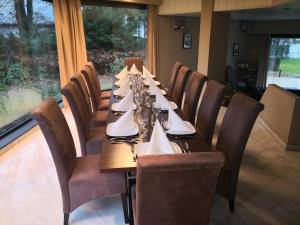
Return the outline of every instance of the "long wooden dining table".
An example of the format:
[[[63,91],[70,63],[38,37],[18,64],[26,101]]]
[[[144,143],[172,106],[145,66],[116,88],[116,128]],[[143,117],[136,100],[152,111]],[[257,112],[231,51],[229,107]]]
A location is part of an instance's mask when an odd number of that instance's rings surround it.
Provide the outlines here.
[[[132,149],[133,145],[125,142],[120,144],[119,142],[115,144],[110,142],[110,137],[107,136],[103,141],[100,162],[100,173],[124,173],[125,178],[127,183],[126,198],[126,204],[124,204],[124,200],[123,198],[124,215],[126,223],[133,224],[133,216],[131,194],[131,190],[133,185],[135,185],[135,173],[137,165],[137,161],[134,156]],[[186,142],[188,145],[188,149],[190,153],[197,152],[204,152],[211,151],[211,148],[204,141],[199,133],[196,127],[196,133],[192,135],[174,136],[168,136],[169,140],[178,143],[181,148],[180,142]],[[116,121],[123,114],[112,111],[111,106],[114,103],[120,101],[119,97],[112,95],[110,101],[110,105],[108,113],[108,119],[107,124]],[[162,111],[157,119],[161,120],[162,119],[167,120],[168,113]],[[184,114],[178,106],[176,112],[183,120],[187,120]],[[149,133],[144,141],[149,141],[151,134],[150,135],[151,129],[150,127]],[[117,88],[113,85],[112,91]],[[151,112],[151,108],[148,108],[150,114]],[[181,154],[190,154],[185,152],[184,152]],[[151,124],[150,120],[148,126]]]

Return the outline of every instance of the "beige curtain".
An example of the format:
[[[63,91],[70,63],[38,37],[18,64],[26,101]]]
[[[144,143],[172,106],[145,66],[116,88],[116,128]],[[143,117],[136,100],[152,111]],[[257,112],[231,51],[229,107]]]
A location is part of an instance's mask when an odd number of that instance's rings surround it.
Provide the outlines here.
[[[53,0],[56,33],[58,54],[60,73],[61,85],[62,87],[68,83],[71,77],[75,72],[80,71],[81,67],[87,62],[87,58],[85,40],[82,17],[80,0]]]
[[[151,73],[158,75],[157,74],[157,48],[158,42],[157,44],[158,30],[157,24],[158,18],[158,6],[156,5],[148,5],[147,10],[148,8],[147,27],[147,66]]]

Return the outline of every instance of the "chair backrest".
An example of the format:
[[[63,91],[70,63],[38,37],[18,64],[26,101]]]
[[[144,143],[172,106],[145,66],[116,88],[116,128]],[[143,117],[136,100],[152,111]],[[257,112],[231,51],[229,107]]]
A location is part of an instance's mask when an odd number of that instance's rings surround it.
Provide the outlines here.
[[[133,64],[135,64],[135,65],[140,72],[144,71],[143,70],[143,58],[139,57],[131,57],[129,58],[125,58],[124,61],[124,65],[127,66],[128,71],[130,70]]]
[[[89,62],[85,65],[90,68],[90,69],[93,73],[93,74],[97,76],[97,72],[95,67],[93,63],[91,62]]]
[[[224,164],[224,155],[220,152],[204,152],[200,153],[145,156],[140,157],[137,161],[136,202],[136,224],[141,225],[167,225],[165,224],[180,225],[184,224],[193,225],[205,225],[209,224],[212,203],[216,184],[219,174],[221,168]]]
[[[218,82],[213,80],[208,80],[207,85],[200,104],[198,114],[197,116],[196,127],[199,132],[199,133],[208,145],[211,145],[214,131],[216,122],[221,105],[225,92],[225,86]]]
[[[70,106],[76,125],[78,133],[81,146],[81,149],[82,155],[87,155],[86,144],[87,139],[90,134],[91,130],[90,119],[90,114],[88,110],[88,105],[87,105],[84,97],[78,87],[74,82],[69,82],[61,91],[62,93],[66,98]]]
[[[181,107],[181,104],[184,92],[185,86],[191,71],[188,67],[184,66],[183,66],[179,69],[178,73],[174,86],[171,98],[172,98],[173,102],[174,100],[178,106],[179,107]]]
[[[182,65],[182,63],[178,61],[176,61],[172,69],[171,74],[167,87],[167,92],[168,96],[170,96],[171,97],[173,92],[174,84],[175,86],[175,81],[176,81],[179,70]]]
[[[92,107],[90,97],[88,91],[87,85],[85,80],[82,74],[78,73],[76,73],[71,77],[71,81],[75,83],[81,92],[85,99],[86,103],[88,106],[88,110],[91,116],[92,114]]]
[[[187,84],[185,90],[185,94],[186,92],[183,108],[183,112],[187,117],[188,120],[193,124],[195,123],[195,119],[197,108],[198,103],[203,86],[207,79],[207,77],[197,72],[193,72],[187,82]]]
[[[45,101],[31,113],[32,117],[36,120],[46,140],[52,155],[55,165],[61,189],[63,200],[63,204],[64,212],[69,212],[70,207],[69,202],[68,181],[72,174],[76,161],[76,151],[70,130],[67,123],[65,118],[55,99],[54,98],[50,98]]]
[[[100,103],[101,99],[100,100],[101,92],[101,88],[100,83],[97,76],[92,71],[88,66],[84,66],[84,67],[81,71],[86,81],[88,89],[92,104],[93,111],[97,111],[97,108]]]
[[[264,108],[264,105],[249,97],[241,93],[236,93],[232,98],[225,114],[221,125],[217,142],[216,147],[217,150],[223,152],[226,158],[225,167],[230,168],[233,172],[238,174],[239,169],[244,150],[246,145],[253,126],[258,115]]]

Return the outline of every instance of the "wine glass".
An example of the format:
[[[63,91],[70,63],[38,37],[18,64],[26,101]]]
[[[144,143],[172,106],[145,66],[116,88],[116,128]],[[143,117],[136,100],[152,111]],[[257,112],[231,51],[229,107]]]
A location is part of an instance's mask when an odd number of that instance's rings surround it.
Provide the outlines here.
[[[159,103],[158,102],[154,102],[152,105],[152,110],[155,115],[156,119],[157,119],[159,114],[161,111],[161,107]]]

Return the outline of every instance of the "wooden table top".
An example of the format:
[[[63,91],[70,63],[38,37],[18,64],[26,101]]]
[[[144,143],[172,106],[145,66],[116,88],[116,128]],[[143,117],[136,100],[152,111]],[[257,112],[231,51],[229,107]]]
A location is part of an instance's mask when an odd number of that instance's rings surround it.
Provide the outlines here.
[[[102,150],[100,160],[100,169],[101,173],[120,172],[128,172],[136,170],[136,163],[133,159],[133,154],[131,150],[131,145],[126,143],[118,144],[110,144],[108,136],[103,142]],[[210,147],[205,143],[198,132],[195,135],[187,137],[182,137],[174,139],[170,137],[170,140],[175,142],[182,141],[186,141],[189,146],[189,150],[192,152],[202,152],[211,151]],[[115,116],[110,106],[109,110],[108,123],[112,122],[118,119],[121,116]],[[114,96],[111,97],[110,105],[113,103],[117,102],[121,99],[118,99]],[[178,109],[176,111],[179,116],[184,119],[185,117],[182,112]],[[167,119],[167,113],[161,112],[159,117],[164,117],[164,119]]]

